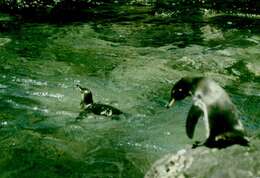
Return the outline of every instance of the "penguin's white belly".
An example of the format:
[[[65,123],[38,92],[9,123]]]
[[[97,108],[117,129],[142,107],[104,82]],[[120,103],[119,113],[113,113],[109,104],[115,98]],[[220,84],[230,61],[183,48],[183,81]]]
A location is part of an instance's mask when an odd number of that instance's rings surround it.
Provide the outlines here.
[[[194,105],[198,107],[202,110],[203,114],[203,119],[206,132],[206,139],[209,138],[210,132],[209,122],[208,113],[207,107],[205,103],[201,98],[200,94],[198,95],[196,97],[196,95],[193,97]]]

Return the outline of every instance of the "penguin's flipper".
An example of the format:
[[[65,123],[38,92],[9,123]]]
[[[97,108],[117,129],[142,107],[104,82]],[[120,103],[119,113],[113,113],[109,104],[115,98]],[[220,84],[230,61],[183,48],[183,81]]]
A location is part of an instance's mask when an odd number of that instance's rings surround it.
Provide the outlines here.
[[[198,120],[202,114],[203,113],[201,109],[198,107],[194,105],[193,104],[188,114],[186,121],[186,133],[189,138],[193,138],[195,127],[198,121]]]

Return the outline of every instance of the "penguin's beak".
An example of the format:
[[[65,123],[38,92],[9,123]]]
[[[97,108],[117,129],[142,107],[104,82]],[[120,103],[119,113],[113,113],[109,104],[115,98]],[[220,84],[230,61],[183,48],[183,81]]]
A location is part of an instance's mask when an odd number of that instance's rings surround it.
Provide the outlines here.
[[[82,87],[78,84],[76,84],[76,87],[80,90],[81,94],[84,90],[83,89],[83,87]]]
[[[166,106],[168,108],[169,108],[174,104],[175,100],[173,97]]]

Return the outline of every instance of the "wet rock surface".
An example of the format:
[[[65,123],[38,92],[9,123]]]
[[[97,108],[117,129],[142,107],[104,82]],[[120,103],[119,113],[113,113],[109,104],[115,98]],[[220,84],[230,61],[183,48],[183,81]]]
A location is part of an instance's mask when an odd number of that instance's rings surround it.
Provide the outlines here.
[[[260,140],[252,140],[250,147],[244,147],[237,145],[232,146],[225,149],[211,149],[204,147],[200,147],[195,149],[187,148],[179,150],[178,152],[166,155],[154,163],[150,170],[146,173],[145,178],[172,178],[179,177],[177,178],[188,177],[199,178],[203,177],[226,178],[239,178],[260,177],[260,173],[259,169],[260,165],[260,161],[259,157],[260,151]]]

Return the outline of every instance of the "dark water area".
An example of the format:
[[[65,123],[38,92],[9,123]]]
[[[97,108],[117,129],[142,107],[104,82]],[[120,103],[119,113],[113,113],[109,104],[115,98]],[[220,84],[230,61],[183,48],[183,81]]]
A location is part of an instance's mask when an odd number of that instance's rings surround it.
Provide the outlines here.
[[[0,177],[6,178],[23,177],[49,177],[124,178],[141,178],[155,160],[167,153],[176,151],[192,143],[185,134],[185,119],[191,103],[190,98],[178,103],[171,109],[166,109],[165,105],[168,101],[172,85],[183,76],[202,75],[212,78],[225,88],[240,111],[241,119],[249,135],[255,137],[260,135],[260,32],[260,18],[255,18],[205,13],[199,17],[189,18],[170,18],[167,14],[151,15],[141,8],[128,8],[129,14],[124,14],[124,10],[120,9],[121,15],[117,17],[112,15],[108,18],[94,18],[83,21],[60,23],[37,22],[17,19],[6,14],[0,14],[0,160]],[[77,84],[90,88],[93,93],[95,101],[114,106],[126,113],[120,120],[115,120],[90,114],[80,120],[76,120],[80,112],[80,94],[75,85]],[[205,136],[202,121],[196,130],[195,140],[203,140]]]

